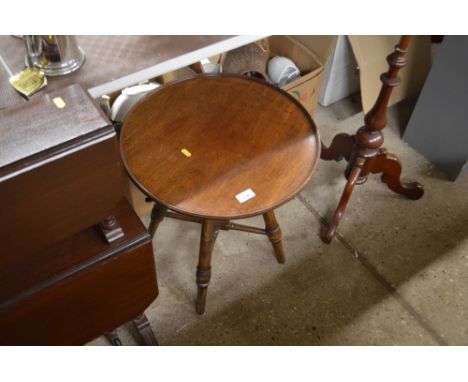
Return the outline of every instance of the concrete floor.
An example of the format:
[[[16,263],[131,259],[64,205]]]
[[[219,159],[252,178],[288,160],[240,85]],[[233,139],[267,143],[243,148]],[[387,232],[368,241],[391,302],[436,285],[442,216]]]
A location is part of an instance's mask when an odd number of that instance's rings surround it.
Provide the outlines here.
[[[200,317],[195,313],[194,302],[196,295],[195,275],[200,229],[200,225],[168,219],[163,222],[154,241],[160,295],[146,312],[161,345],[468,345],[468,176],[453,183],[400,139],[400,131],[406,124],[414,101],[409,100],[392,107],[389,112],[389,126],[385,131],[385,146],[400,157],[404,166],[403,179],[416,180],[424,185],[426,192],[422,200],[410,201],[389,191],[378,176],[373,175],[365,185],[357,187],[338,230],[337,238],[328,246],[318,238],[324,218],[329,218],[337,204],[345,183],[343,173],[345,162],[321,162],[317,173],[311,182],[296,198],[277,210],[277,216],[283,232],[287,262],[283,266],[276,263],[267,237],[233,231],[220,232],[214,249],[211,282],[209,289],[206,314]],[[329,144],[333,136],[340,131],[352,133],[364,122],[357,95],[326,108],[319,107],[314,118],[324,143]],[[136,344],[128,325],[117,329],[125,345]],[[94,340],[90,345],[108,345],[103,337]],[[261,219],[253,218],[248,223],[262,224]]]

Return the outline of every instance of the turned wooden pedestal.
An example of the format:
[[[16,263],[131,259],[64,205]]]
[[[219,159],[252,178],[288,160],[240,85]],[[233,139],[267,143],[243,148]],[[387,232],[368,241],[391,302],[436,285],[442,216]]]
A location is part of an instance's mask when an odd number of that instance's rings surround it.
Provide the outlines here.
[[[150,94],[132,109],[126,118],[121,135],[121,152],[127,171],[135,183],[155,204],[151,217],[150,232],[152,236],[165,216],[200,223],[202,227],[197,273],[198,296],[195,310],[200,314],[204,313],[208,286],[210,281],[212,252],[218,231],[232,229],[267,235],[272,243],[277,261],[281,263],[285,261],[281,239],[281,231],[274,215],[274,209],[289,200],[306,185],[315,171],[320,153],[320,141],[313,121],[301,105],[287,93],[262,81],[231,75],[217,76],[200,76],[171,83]],[[263,214],[265,228],[250,227],[232,222],[234,220]]]
[[[381,147],[384,141],[382,130],[386,127],[387,122],[386,117],[388,104],[393,87],[399,85],[398,71],[406,65],[405,54],[410,41],[410,36],[402,36],[402,37],[394,52],[388,56],[389,70],[381,76],[382,88],[374,106],[365,116],[365,125],[359,129],[355,135],[350,135],[343,133],[335,136],[329,148],[322,146],[321,159],[328,160],[337,160],[346,159],[348,163],[345,173],[347,182],[338,206],[332,218],[328,228],[322,237],[324,242],[330,243],[346,208],[355,185],[359,185],[365,183],[369,174],[381,173],[383,182],[393,191],[414,200],[421,198],[424,192],[423,187],[418,183],[404,183],[400,181],[402,166],[400,161],[396,155],[388,153],[386,149]]]

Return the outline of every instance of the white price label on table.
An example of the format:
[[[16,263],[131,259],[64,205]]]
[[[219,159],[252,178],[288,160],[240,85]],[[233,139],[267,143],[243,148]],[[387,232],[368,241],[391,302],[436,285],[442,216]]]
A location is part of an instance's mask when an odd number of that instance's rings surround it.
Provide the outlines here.
[[[241,203],[243,203],[256,196],[256,195],[251,188],[250,190],[250,188],[243,191],[235,196],[237,200]]]

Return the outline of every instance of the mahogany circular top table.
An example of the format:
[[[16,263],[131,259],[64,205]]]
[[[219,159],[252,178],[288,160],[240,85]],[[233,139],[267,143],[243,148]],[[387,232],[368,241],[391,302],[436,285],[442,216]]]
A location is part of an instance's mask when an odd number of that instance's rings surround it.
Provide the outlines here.
[[[201,75],[172,82],[157,89],[134,106],[125,119],[120,139],[122,158],[129,175],[138,187],[156,203],[151,216],[150,231],[153,236],[158,226],[165,216],[202,223],[199,264],[197,271],[198,296],[197,313],[203,314],[211,271],[211,254],[218,229],[235,229],[268,235],[272,242],[278,262],[284,262],[281,234],[273,210],[295,196],[307,183],[315,172],[320,156],[320,141],[315,125],[307,111],[289,94],[263,81],[247,77],[228,75]],[[267,226],[263,229],[233,223],[229,220],[253,216],[263,214]]]

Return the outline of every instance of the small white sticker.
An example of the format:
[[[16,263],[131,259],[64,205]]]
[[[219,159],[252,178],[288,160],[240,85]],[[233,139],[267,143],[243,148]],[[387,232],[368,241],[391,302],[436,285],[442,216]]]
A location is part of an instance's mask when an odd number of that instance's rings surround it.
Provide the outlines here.
[[[235,196],[237,200],[241,203],[243,203],[256,196],[252,189],[249,188],[240,193]]]

